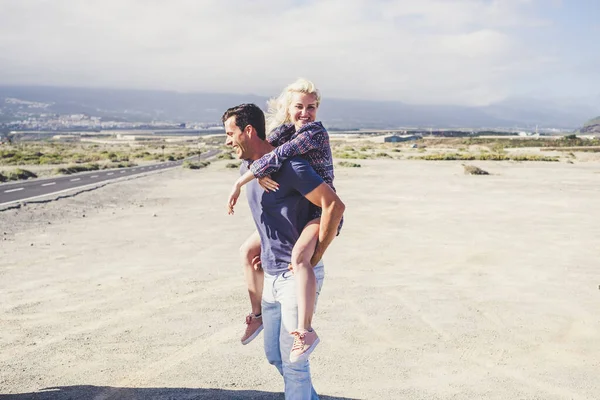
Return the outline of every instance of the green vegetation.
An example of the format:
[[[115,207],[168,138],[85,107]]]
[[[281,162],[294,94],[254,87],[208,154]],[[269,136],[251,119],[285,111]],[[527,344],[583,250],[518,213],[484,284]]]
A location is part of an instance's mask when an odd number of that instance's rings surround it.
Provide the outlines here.
[[[136,167],[138,164],[131,162],[118,162],[120,163],[106,164],[101,167],[101,169],[106,169],[125,168]]]
[[[574,157],[573,151],[582,152],[600,152],[600,146],[595,146],[597,147],[577,147],[547,148],[543,150],[552,151],[556,151],[569,152],[569,156],[573,155],[572,156]]]
[[[15,170],[7,172],[0,172],[0,182],[23,180],[37,177],[37,175],[30,171],[17,168]]]
[[[341,161],[336,164],[340,167],[345,167],[356,168],[361,167],[361,164],[345,161]]]
[[[553,156],[534,155],[522,154],[521,154],[510,155],[509,159],[513,161],[536,161],[551,162],[555,162],[559,161],[559,157]]]
[[[240,167],[241,163],[239,162],[235,163],[227,163],[225,167],[226,168],[236,169]]]
[[[217,159],[222,160],[230,160],[235,159],[235,156],[231,153],[229,152],[225,152],[220,154],[217,156]]]
[[[90,171],[94,171],[102,169],[113,169],[134,167],[138,165],[131,162],[121,162],[119,163],[115,163],[100,165],[96,163],[84,164],[72,165],[62,168],[58,168],[53,171],[57,174],[69,175],[76,173]]]
[[[333,154],[334,159],[335,158],[348,159],[365,159],[374,158],[368,154],[361,153],[357,152],[350,152],[344,151],[346,152],[337,152]]]
[[[460,160],[464,161],[475,160],[486,161],[484,160],[499,161],[546,161],[550,162],[555,161],[559,161],[559,157],[535,155],[521,154],[514,154],[512,155],[504,153],[490,153],[472,154],[468,153],[464,154],[454,153],[435,153],[437,154],[432,154],[416,157],[417,159],[426,160],[442,161],[451,160]]]
[[[99,164],[83,164],[81,165],[71,165],[67,167],[61,168],[57,168],[55,171],[56,174],[61,174],[68,175],[81,172],[99,170],[100,168]]]
[[[182,166],[183,168],[194,169],[199,169],[207,167],[211,163],[208,161],[201,161],[195,162],[187,160],[183,162]]]
[[[148,161],[170,161],[181,160],[193,156],[201,155],[202,151],[181,145],[166,146],[162,145],[146,145],[141,149],[127,145],[107,145],[101,148],[96,144],[67,144],[45,143],[27,143],[8,147],[0,150],[0,165],[45,165],[68,164],[85,164],[106,161],[114,163],[129,162],[136,159]]]
[[[592,140],[578,137],[573,134],[557,138],[550,138],[546,137],[542,138],[496,138],[492,139],[484,138],[471,138],[463,139],[458,142],[459,145],[486,145],[492,148],[512,148],[535,147],[545,148],[552,147],[570,147],[593,146],[600,146],[600,139],[594,139]]]

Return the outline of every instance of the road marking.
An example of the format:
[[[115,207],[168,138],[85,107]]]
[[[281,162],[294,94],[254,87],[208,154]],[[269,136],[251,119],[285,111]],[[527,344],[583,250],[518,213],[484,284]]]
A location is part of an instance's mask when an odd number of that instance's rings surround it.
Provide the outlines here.
[[[70,192],[76,190],[80,191],[87,188],[98,188],[97,183],[92,183],[85,185],[61,190],[54,192],[20,199],[8,201],[9,202],[0,203],[0,207],[6,206],[12,204],[34,200],[47,197],[58,194]],[[10,192],[22,190],[25,188],[17,188],[19,189],[8,190],[4,192]],[[89,178],[98,178],[98,175],[94,175]]]
[[[17,188],[15,189],[5,190],[4,193],[9,193],[19,191],[25,189],[23,188]]]
[[[55,185],[56,183],[57,182],[52,182],[50,183],[43,184],[40,186],[46,186]]]
[[[120,171],[120,173],[125,173],[125,171]]]
[[[71,182],[75,181],[79,181],[81,178],[75,178],[70,180]]]
[[[113,175],[115,173],[108,173],[107,176]]]

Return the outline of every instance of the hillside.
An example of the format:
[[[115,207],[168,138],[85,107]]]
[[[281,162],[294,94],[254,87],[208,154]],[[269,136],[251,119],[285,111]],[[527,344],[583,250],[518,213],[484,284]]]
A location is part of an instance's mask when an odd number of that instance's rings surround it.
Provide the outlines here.
[[[583,128],[580,129],[580,133],[590,134],[593,133],[600,133],[600,116],[590,120],[584,124]]]
[[[171,91],[163,91],[31,86],[0,86],[0,124],[44,114],[83,114],[113,121],[146,122],[152,121],[193,122],[219,124],[223,111],[229,107],[244,102],[254,102],[262,107],[266,106],[267,97],[251,94],[183,93]],[[568,104],[536,99],[514,98],[483,107],[476,107],[445,105],[415,105],[397,101],[369,101],[354,99],[337,99],[324,96],[319,116],[329,127],[342,129],[415,127],[472,128],[510,128],[520,127],[534,129],[538,124],[540,128],[558,128],[575,129],[588,115],[597,113],[597,109],[585,104]]]

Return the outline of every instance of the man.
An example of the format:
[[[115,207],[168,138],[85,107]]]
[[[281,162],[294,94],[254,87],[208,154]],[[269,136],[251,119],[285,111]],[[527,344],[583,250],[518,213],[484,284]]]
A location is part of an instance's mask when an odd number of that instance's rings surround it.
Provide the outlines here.
[[[345,207],[334,191],[319,177],[305,159],[295,157],[285,161],[279,171],[272,174],[272,178],[279,183],[279,190],[265,192],[255,179],[247,185],[247,195],[250,208],[261,239],[261,259],[264,276],[262,303],[262,317],[264,328],[264,344],[266,356],[269,362],[277,367],[284,379],[286,400],[319,399],[311,383],[309,364],[308,360],[292,363],[289,358],[294,339],[289,333],[295,330],[298,322],[298,309],[294,274],[287,269],[291,261],[292,250],[304,227],[311,218],[311,203],[322,208],[321,222],[328,224],[320,229],[319,241],[314,256],[320,258],[335,236]],[[247,170],[247,165],[275,149],[266,139],[264,112],[255,104],[243,104],[226,110],[222,118],[227,135],[226,144],[234,149],[238,158],[247,161],[242,167],[242,174]],[[322,286],[324,277],[324,264],[320,260],[314,269],[317,280],[317,296]]]

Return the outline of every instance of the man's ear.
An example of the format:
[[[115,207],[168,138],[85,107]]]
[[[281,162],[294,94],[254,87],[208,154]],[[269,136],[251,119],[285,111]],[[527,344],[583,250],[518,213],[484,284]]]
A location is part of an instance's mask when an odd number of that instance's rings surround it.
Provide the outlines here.
[[[254,127],[252,125],[248,124],[244,129],[244,134],[245,134],[250,138],[254,135],[256,135],[256,131]]]

